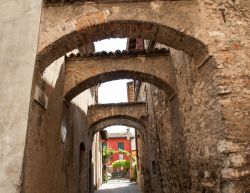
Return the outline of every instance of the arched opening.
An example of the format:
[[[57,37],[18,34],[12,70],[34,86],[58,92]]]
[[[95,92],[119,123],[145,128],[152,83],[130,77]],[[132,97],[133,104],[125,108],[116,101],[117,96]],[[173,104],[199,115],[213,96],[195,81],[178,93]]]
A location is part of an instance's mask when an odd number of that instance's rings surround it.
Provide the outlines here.
[[[136,128],[141,130],[142,129],[146,127],[144,122],[138,118],[136,117],[124,115],[119,115],[115,116],[105,117],[94,122],[89,125],[89,130],[95,132],[101,130],[106,127],[119,124],[119,125],[128,126],[137,126]]]
[[[89,128],[90,132],[89,130],[90,133],[95,133],[100,131],[106,128],[111,126],[116,125],[126,126],[132,128],[136,128],[141,131],[144,131],[142,130],[146,128],[145,127],[141,122],[140,120],[137,120],[131,117],[123,117],[117,116],[115,117],[111,117],[104,119],[103,119],[99,122],[95,124],[91,127]]]
[[[69,101],[79,94],[88,89],[99,84],[114,80],[127,79],[132,79],[137,80],[143,82],[147,82],[156,85],[161,89],[163,89],[169,96],[173,97],[175,92],[174,90],[170,85],[163,80],[158,77],[154,76],[150,74],[142,73],[134,71],[118,70],[116,71],[107,73],[97,74],[95,75],[97,76],[92,77],[81,82],[74,87],[70,90],[68,90],[65,94],[65,98],[68,102]]]
[[[54,61],[69,52],[82,46],[86,41],[90,42],[94,42],[100,40],[108,38],[128,38],[126,37],[135,38],[141,38],[151,40],[174,48],[178,50],[183,50],[192,56],[197,56],[197,55],[206,53],[206,46],[200,41],[182,32],[176,30],[165,25],[150,22],[130,20],[120,20],[104,22],[102,21],[98,21],[93,25],[86,25],[85,22],[80,23],[76,21],[82,20],[86,19],[87,16],[89,20],[95,21],[98,14],[102,14],[104,18],[106,13],[94,13],[87,15],[83,15],[73,19],[65,22],[51,29],[43,34],[40,40],[40,44],[37,56],[37,66],[43,71]],[[50,34],[61,34],[61,36],[57,38],[53,39],[46,39]],[[105,29],[104,33],[100,33],[100,29]],[[69,27],[68,29],[65,29],[65,25]],[[192,44],[192,47],[187,45]]]
[[[155,161],[152,161],[152,166],[151,164],[152,170],[152,174],[155,175],[157,174],[157,170],[156,163]]]
[[[155,22],[128,20],[114,20],[97,23],[94,25],[87,26],[82,23],[79,23],[80,26],[74,31],[65,33],[50,43],[44,38],[48,34],[56,32],[60,27],[65,28],[65,25],[77,19],[75,18],[59,25],[56,27],[51,29],[42,35],[40,43],[39,51],[37,55],[37,67],[42,71],[51,64],[51,62],[71,51],[82,46],[85,41],[85,37],[88,37],[88,41],[93,42],[109,38],[141,38],[150,40],[154,42],[158,42],[178,50],[183,50],[190,55],[195,57],[206,53],[206,46],[199,40],[176,29]],[[122,70],[120,70],[113,72],[109,72],[100,74],[96,73],[94,77],[91,77],[81,82],[78,82],[76,86],[73,87],[65,93],[66,100],[69,101],[77,95],[90,88],[101,83],[113,80],[128,78],[136,80],[140,82],[147,82],[157,86],[161,89],[165,90],[170,97],[174,96],[174,89],[170,84],[158,77],[149,74],[138,72]],[[88,14],[88,20],[94,20],[97,13]],[[103,29],[106,29],[105,33],[101,34],[99,29]],[[192,50],[190,47],[186,47],[187,43],[192,44]],[[85,15],[82,15],[77,18],[85,18]],[[120,29],[134,29],[132,30],[122,30]],[[70,45],[66,43],[71,42]],[[178,42],[174,41],[178,40]]]
[[[130,187],[131,185],[131,190],[135,191],[139,191],[133,184],[128,181],[137,181],[137,176],[138,164],[140,164],[138,157],[138,146],[136,137],[139,131],[139,130],[126,126],[122,126],[118,124],[113,123],[111,126],[103,128],[101,131],[105,131],[106,135],[106,139],[102,141],[102,147],[103,147],[102,151],[103,161],[103,183],[102,188],[106,186],[111,183],[111,184],[115,184],[114,187],[118,184],[117,188],[125,184]],[[101,130],[95,132],[95,137]],[[92,159],[96,158],[94,154]],[[95,169],[92,169],[96,172],[99,172]],[[98,190],[99,186],[96,187]],[[92,142],[95,143],[95,140]],[[139,150],[142,151],[142,149]]]
[[[137,102],[139,103],[121,103],[115,104],[117,103],[111,104],[98,104],[90,106],[88,110],[87,120],[88,122],[88,127],[91,131],[92,127],[94,127],[99,124],[101,125],[102,123],[105,124],[107,120],[108,121],[112,120],[128,120],[124,123],[127,124],[127,121],[132,121],[129,123],[135,123],[140,124],[140,128],[145,126],[146,122],[145,118],[146,114],[146,104],[142,102]]]
[[[85,160],[85,147],[83,142],[81,142],[79,150],[80,150],[79,153],[79,192],[82,192],[82,185],[83,187],[82,179],[83,171]]]
[[[97,189],[101,185],[98,182],[98,173],[103,172],[103,182],[106,182],[107,178],[111,179],[116,180],[121,178],[135,180],[137,179],[137,169],[139,168],[136,162],[141,163],[138,159],[138,154],[136,150],[137,148],[136,133],[140,132],[145,132],[145,124],[141,118],[144,114],[145,108],[145,103],[116,103],[110,104],[100,104],[94,105],[89,107],[87,121],[88,119],[88,124],[89,132],[90,136],[93,136],[93,142],[95,150],[93,150],[93,160],[98,160],[98,150],[95,148],[97,141],[102,141],[100,138],[100,132],[107,131],[107,136],[103,143],[107,145],[101,145],[103,148],[103,168],[106,168],[102,171],[98,171],[98,163],[94,164],[95,169],[93,169],[94,173],[94,184]],[[105,153],[115,151],[114,159],[107,160]],[[129,131],[121,131],[122,126],[126,128],[136,128],[136,132],[133,132],[133,136]],[[126,168],[124,171],[122,167],[118,167],[113,170],[113,164],[120,164],[126,164]],[[112,126],[116,126],[115,131],[109,133],[109,130],[105,130]],[[134,148],[132,157],[132,147]],[[131,167],[127,167],[129,164]],[[132,165],[132,160],[133,162],[133,168]],[[122,183],[126,181],[121,181]]]

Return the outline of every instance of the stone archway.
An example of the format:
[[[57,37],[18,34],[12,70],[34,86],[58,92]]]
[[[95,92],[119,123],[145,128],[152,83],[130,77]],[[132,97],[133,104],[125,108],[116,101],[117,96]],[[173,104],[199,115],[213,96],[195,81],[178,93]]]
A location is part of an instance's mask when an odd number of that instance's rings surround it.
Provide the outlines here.
[[[153,84],[163,90],[171,97],[174,95],[174,88],[170,85],[172,82],[172,67],[168,50],[163,49],[161,50],[157,49],[149,52],[143,51],[131,52],[127,52],[112,54],[102,53],[97,55],[87,56],[74,56],[66,59],[65,71],[64,94],[65,99],[69,101],[76,96],[87,89],[101,83],[106,82],[111,80],[122,79],[134,79]]]
[[[133,120],[132,121],[130,117],[121,117],[117,116],[119,117],[110,117],[106,119],[103,120],[94,126],[90,128],[89,127],[89,131],[93,136],[93,134],[106,128],[111,126],[118,125],[126,126],[137,129],[139,131],[143,131],[145,128],[146,127],[137,121]]]
[[[142,102],[130,103],[126,103],[106,104],[101,104],[93,105],[89,107],[87,116],[88,126],[88,132],[90,137],[93,138],[96,133],[104,129],[109,126],[120,125],[131,127],[136,130],[135,134],[136,138],[134,142],[136,147],[136,157],[138,161],[137,163],[143,163],[138,159],[143,159],[138,157],[138,151],[143,151],[143,157],[149,157],[148,151],[146,149],[148,148],[143,145],[143,149],[138,149],[137,134],[141,136],[145,135],[147,128],[147,113],[146,104]]]
[[[122,125],[131,126],[139,130],[146,128],[146,122],[147,118],[146,111],[146,105],[145,103],[141,103],[137,102],[139,103],[129,103],[107,104],[103,104],[93,105],[89,107],[87,118],[88,124],[88,130],[89,134],[93,134],[92,135],[108,126],[114,125],[114,124],[118,125],[118,124]]]
[[[87,13],[73,17],[66,21],[58,23],[59,24],[41,33],[38,49],[37,60],[37,64],[41,72],[54,61],[72,50],[80,47],[83,45],[88,45],[89,43],[107,38],[117,37],[122,38],[129,37],[134,38],[139,37],[155,41],[161,43],[178,50],[182,50],[191,55],[196,56],[206,52],[206,46],[198,38],[194,38],[197,34],[193,29],[197,29],[191,21],[187,20],[180,22],[173,22],[172,18],[181,16],[174,12],[170,12],[168,17],[163,20],[161,19],[155,19],[155,17],[150,17],[156,14],[153,10],[149,9],[147,11],[142,11],[136,21],[132,15],[126,14],[126,18],[121,14],[125,11],[129,12],[128,7],[125,7],[121,13],[108,9],[98,11],[90,13]],[[183,16],[188,13],[184,12]],[[163,5],[166,7],[167,3]],[[119,9],[119,4],[117,4],[117,5]],[[100,9],[97,6],[96,9]]]

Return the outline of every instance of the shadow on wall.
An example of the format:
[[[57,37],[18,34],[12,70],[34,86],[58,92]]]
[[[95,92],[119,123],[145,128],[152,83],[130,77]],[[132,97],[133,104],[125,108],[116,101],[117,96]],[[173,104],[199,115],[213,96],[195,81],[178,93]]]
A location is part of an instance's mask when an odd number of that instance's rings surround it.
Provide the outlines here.
[[[71,102],[68,107],[63,103],[64,71],[64,65],[62,65],[58,78],[54,87],[43,81],[37,71],[34,74],[33,87],[31,96],[31,100],[27,135],[26,140],[25,155],[24,160],[22,189],[21,192],[31,193],[48,192],[58,192],[62,193],[77,192],[79,185],[79,180],[74,180],[79,178],[79,150],[80,142],[84,142],[86,150],[92,146],[89,145],[86,124],[86,113],[80,108]],[[36,86],[40,87],[42,92],[48,97],[48,104],[46,109],[33,100],[34,92]],[[61,135],[63,122],[65,122],[66,130],[65,142],[63,142]],[[86,174],[86,176],[82,176],[82,179],[88,179],[88,174],[83,167],[81,172]],[[87,155],[84,153],[84,161],[87,162]],[[87,192],[88,187],[84,186],[84,192]],[[80,163],[83,165],[88,165],[86,164]]]

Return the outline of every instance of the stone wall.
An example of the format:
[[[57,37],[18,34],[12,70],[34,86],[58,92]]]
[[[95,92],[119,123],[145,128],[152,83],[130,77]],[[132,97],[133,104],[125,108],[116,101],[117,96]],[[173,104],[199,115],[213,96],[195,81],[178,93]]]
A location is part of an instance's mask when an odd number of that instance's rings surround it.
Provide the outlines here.
[[[250,26],[250,3],[246,0],[240,1],[225,1],[219,2],[215,1],[210,4],[206,3],[212,1],[201,1],[200,5],[203,17],[209,22],[204,25],[209,26],[207,39],[209,39],[208,46],[210,51],[214,56],[216,63],[213,81],[216,87],[214,96],[218,102],[218,105],[221,110],[220,116],[221,120],[220,128],[223,129],[223,134],[217,143],[217,148],[223,160],[221,164],[222,192],[238,193],[250,191],[250,174],[249,167],[250,161],[249,157],[250,137],[249,115],[250,103],[249,90],[250,70],[249,66],[250,56],[250,38],[249,34]],[[206,70],[207,66],[203,66],[201,70]],[[220,18],[218,16],[220,12]]]
[[[151,191],[151,185],[150,170],[149,155],[147,139],[147,132],[145,131],[143,132],[138,133],[139,135],[137,139],[138,141],[138,175],[137,173],[138,182],[140,189],[142,193],[150,193]]]
[[[222,159],[220,154],[217,150],[217,144],[219,137],[223,134],[220,126],[220,108],[216,105],[216,101],[214,97],[215,91],[212,80],[214,72],[214,65],[213,60],[207,60],[208,63],[204,69],[196,71],[195,62],[187,55],[179,51],[171,50],[171,59],[173,66],[173,78],[172,83],[176,89],[176,96],[170,99],[165,93],[154,86],[144,83],[140,84],[137,100],[146,100],[148,108],[148,125],[147,132],[149,143],[148,147],[149,154],[153,154],[153,158],[156,162],[157,174],[160,184],[155,185],[159,192],[220,192],[221,184],[220,177],[221,169],[220,164]],[[151,172],[151,187],[155,191],[154,187],[154,178]],[[152,158],[148,158],[149,163],[153,161]]]
[[[128,102],[134,102],[135,101],[134,96],[134,82],[132,81],[127,83],[127,88]]]
[[[186,158],[188,161],[189,173],[190,187],[189,185],[190,190],[200,192],[204,191],[213,192],[220,192],[221,185],[220,176],[220,167],[221,157],[216,147],[220,137],[223,135],[223,131],[220,126],[221,116],[221,110],[217,103],[215,96],[216,92],[216,89],[213,82],[215,64],[212,59],[208,59],[203,69],[197,69],[196,64],[191,58],[181,52],[180,52],[171,49],[173,66],[175,71],[175,79],[178,90],[176,99],[178,103],[178,109],[180,117],[178,121],[182,136],[180,143],[184,143]],[[177,107],[170,106],[170,113]],[[171,101],[169,105],[174,105]]]

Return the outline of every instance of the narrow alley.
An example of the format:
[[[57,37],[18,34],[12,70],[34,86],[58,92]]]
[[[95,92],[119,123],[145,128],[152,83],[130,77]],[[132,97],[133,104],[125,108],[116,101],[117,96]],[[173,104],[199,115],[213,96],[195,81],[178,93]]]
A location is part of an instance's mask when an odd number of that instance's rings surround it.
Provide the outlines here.
[[[136,183],[132,183],[128,181],[130,180],[111,180],[107,183],[102,185],[99,190],[95,191],[95,193],[140,193],[140,192]]]
[[[57,0],[0,0],[0,167],[0,193],[250,193],[250,0]]]

